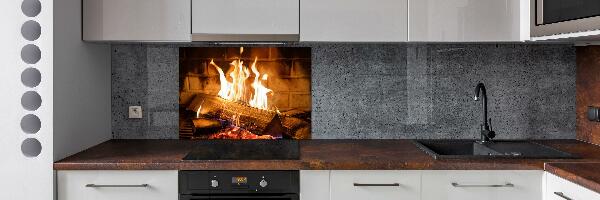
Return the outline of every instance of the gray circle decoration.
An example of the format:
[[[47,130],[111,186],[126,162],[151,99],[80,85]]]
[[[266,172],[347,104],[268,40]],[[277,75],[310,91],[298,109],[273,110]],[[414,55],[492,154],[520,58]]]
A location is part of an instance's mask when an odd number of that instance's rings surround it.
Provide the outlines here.
[[[29,111],[34,111],[38,109],[41,105],[42,101],[41,97],[37,92],[33,91],[27,91],[22,95],[21,102],[23,108]]]
[[[37,46],[33,44],[28,44],[23,47],[21,51],[21,57],[24,62],[28,64],[34,64],[38,62],[40,60],[41,56],[41,52],[38,46]]]
[[[27,40],[32,41],[36,40],[40,37],[41,33],[41,27],[39,23],[35,21],[31,20],[29,20],[24,23],[21,28],[21,33],[23,37]]]
[[[37,157],[41,152],[42,148],[41,144],[37,139],[33,138],[28,138],[24,140],[21,145],[21,150],[23,154],[27,157]]]
[[[40,130],[41,126],[41,122],[39,118],[37,116],[32,114],[27,114],[29,115],[25,115],[21,120],[20,124],[23,131],[28,134],[34,134],[38,132]]]
[[[38,15],[41,11],[41,2],[38,0],[24,0],[21,5],[21,9],[23,13],[24,14],[28,17],[34,17]]]
[[[24,70],[21,75],[21,82],[26,86],[31,88],[35,87],[39,85],[41,81],[41,74],[39,70],[35,68],[28,68]]]

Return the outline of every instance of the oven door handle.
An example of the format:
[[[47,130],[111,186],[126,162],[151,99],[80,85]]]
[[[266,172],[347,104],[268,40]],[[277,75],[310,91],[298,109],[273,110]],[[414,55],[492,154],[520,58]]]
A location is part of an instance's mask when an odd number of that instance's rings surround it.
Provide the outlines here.
[[[112,185],[92,184],[86,184],[85,187],[98,188],[122,188],[126,187],[131,188],[139,187],[140,188],[144,188],[149,187],[149,184],[145,184],[129,185]]]
[[[398,183],[384,183],[386,184],[378,183],[353,183],[353,186],[358,187],[397,187],[401,185]]]

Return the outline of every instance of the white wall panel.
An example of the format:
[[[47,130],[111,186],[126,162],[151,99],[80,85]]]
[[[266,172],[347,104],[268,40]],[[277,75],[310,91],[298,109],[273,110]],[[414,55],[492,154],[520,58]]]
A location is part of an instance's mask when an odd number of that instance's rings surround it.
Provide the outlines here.
[[[54,89],[54,144],[54,160],[58,160],[107,140],[111,138],[111,83],[110,48],[109,44],[87,43],[82,41],[81,0],[54,0],[55,13],[54,18]]]
[[[2,97],[0,101],[0,135],[0,152],[3,156],[0,160],[0,199],[40,200],[53,198],[53,173],[52,169],[53,155],[53,121],[52,116],[53,106],[53,72],[52,68],[53,56],[53,40],[52,1],[44,0],[40,1],[41,7],[41,13],[27,17],[21,10],[22,0],[2,0],[0,4],[0,26],[2,30],[0,34],[0,93]],[[25,39],[21,34],[21,25],[30,19],[40,24],[40,37],[32,41]],[[21,81],[21,72],[30,67],[38,69],[42,78],[40,84],[34,87],[25,86]],[[38,45],[40,52],[40,60],[32,64],[27,64],[21,60],[21,48],[29,44]],[[39,141],[42,147],[40,154],[34,157],[26,157],[21,150],[21,143],[29,137]],[[26,114],[32,114],[38,117],[41,123],[38,131],[34,133],[26,133],[21,129],[20,122]],[[42,101],[39,108],[35,107],[27,111],[21,104],[21,96],[28,91],[33,91],[39,94]],[[25,0],[28,4],[30,0]]]

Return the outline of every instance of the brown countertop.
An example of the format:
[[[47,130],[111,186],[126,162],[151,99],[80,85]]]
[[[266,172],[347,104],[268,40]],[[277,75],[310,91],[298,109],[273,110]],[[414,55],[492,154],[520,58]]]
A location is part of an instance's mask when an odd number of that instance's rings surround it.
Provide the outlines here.
[[[300,142],[300,160],[276,160],[272,161],[242,160],[235,161],[225,160],[183,161],[182,159],[194,146],[195,142],[188,140],[110,140],[54,163],[54,170],[308,170],[392,170],[396,169],[437,170],[542,170],[547,162],[600,162],[600,147],[595,145],[575,140],[543,140],[538,142],[573,154],[582,158],[574,160],[570,159],[554,159],[550,160],[530,159],[496,159],[492,160],[480,159],[467,159],[435,160],[416,147],[410,140],[305,140]]]
[[[572,182],[585,187],[596,192],[600,193],[600,173],[598,173],[598,169],[600,169],[600,162],[588,163],[580,163],[567,162],[563,163],[547,163],[545,166],[545,170],[549,172]]]

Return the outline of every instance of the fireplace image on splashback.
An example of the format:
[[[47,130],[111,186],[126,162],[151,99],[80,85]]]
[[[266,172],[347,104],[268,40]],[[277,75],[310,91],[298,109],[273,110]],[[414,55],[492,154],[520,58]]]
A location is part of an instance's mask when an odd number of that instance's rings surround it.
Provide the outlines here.
[[[182,47],[179,52],[180,60],[179,80],[180,84],[179,99],[179,135],[181,139],[309,139],[311,131],[311,57],[310,48],[300,47]]]

